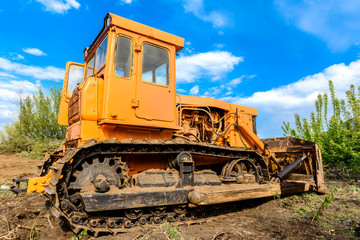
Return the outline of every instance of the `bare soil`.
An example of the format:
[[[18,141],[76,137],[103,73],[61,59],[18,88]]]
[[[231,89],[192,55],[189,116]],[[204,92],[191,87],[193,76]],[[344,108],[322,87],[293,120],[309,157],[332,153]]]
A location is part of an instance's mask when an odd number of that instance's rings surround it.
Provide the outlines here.
[[[239,202],[241,209],[236,212],[210,217],[201,224],[185,225],[163,224],[154,226],[138,227],[127,233],[120,234],[116,236],[99,236],[98,239],[106,240],[111,239],[183,239],[214,240],[237,239],[360,239],[360,185],[359,178],[342,180],[328,180],[327,185],[330,190],[338,190],[332,195],[318,195],[314,193],[306,193],[284,197],[279,197]],[[51,216],[46,206],[46,198],[37,194],[20,195],[16,196],[6,190],[0,190],[0,239],[70,239],[75,234],[58,220]],[[13,177],[29,177],[36,174],[37,166],[41,161],[10,155],[0,155],[0,185],[8,185]],[[325,198],[333,201],[327,204],[327,208],[323,207]],[[93,239],[93,236],[84,234],[81,239]],[[319,219],[313,217],[318,215]]]
[[[0,154],[0,178],[6,179],[19,178],[23,178],[30,177],[35,175],[37,171],[37,165],[41,163],[41,160],[27,158],[11,154],[12,155],[8,155]]]

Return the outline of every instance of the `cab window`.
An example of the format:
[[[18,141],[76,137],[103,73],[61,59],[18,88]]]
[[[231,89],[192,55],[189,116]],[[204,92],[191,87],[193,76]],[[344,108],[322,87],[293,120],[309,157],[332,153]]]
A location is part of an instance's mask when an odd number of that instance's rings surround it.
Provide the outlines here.
[[[143,46],[142,70],[142,79],[143,81],[152,83],[164,86],[169,86],[169,52],[165,49],[148,43],[144,43]]]
[[[90,59],[88,62],[87,66],[86,77],[87,78],[93,76],[95,73],[94,68],[95,68],[94,64],[95,62],[95,53]]]
[[[106,60],[106,54],[108,38],[107,35],[102,42],[98,47],[96,53],[95,70],[96,74],[105,64]]]
[[[81,82],[82,80],[84,68],[83,66],[80,66],[73,64],[71,65],[70,65],[67,82],[68,82],[67,89],[67,97],[70,98],[71,98],[73,91],[76,88],[77,84]]]
[[[133,44],[133,40],[127,37],[119,35],[116,40],[115,53],[114,66],[114,70],[117,76],[125,78],[130,78],[132,75],[132,60],[133,56],[132,54]]]
[[[99,70],[101,70],[105,64],[106,60],[106,54],[108,38],[107,35],[100,44],[96,50],[95,54],[92,55],[88,62],[86,72],[86,78],[93,76],[99,72]]]

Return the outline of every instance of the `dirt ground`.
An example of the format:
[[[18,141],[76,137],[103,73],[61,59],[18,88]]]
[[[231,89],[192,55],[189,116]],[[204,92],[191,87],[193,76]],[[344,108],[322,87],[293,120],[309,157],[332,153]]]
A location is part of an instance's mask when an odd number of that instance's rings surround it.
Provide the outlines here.
[[[236,212],[215,216],[204,220],[203,224],[183,225],[176,225],[166,223],[154,226],[138,227],[127,233],[120,234],[116,236],[101,236],[97,238],[102,240],[117,239],[183,239],[214,240],[237,239],[360,239],[360,178],[344,179],[328,179],[326,183],[332,194],[320,195],[313,193],[306,193],[290,196],[238,202],[241,208]],[[16,196],[6,189],[0,189],[0,239],[95,239],[84,231],[77,236],[58,220],[52,217],[46,207],[46,198],[36,194],[20,195]],[[36,173],[36,167],[41,161],[19,157],[14,155],[0,155],[0,186],[9,185],[12,177],[28,177]]]
[[[15,155],[1,155],[0,153],[0,179],[1,179],[24,178],[32,176],[37,173],[37,165],[41,163],[41,160],[26,158]]]

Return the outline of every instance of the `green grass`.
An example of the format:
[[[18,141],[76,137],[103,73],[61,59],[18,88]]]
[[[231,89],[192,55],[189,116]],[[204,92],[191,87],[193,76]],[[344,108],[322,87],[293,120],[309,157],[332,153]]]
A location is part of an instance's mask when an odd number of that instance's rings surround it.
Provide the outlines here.
[[[1,189],[0,192],[1,197],[2,196],[6,196],[14,194],[9,190],[7,190]]]
[[[161,225],[162,229],[164,229],[166,232],[169,239],[172,240],[178,239],[180,236],[181,235],[179,231],[178,226],[176,226],[172,224],[168,223],[165,223]]]
[[[360,187],[359,187],[355,185],[351,185],[350,188],[350,194],[354,195],[352,196],[358,195],[356,196],[360,197]]]
[[[0,188],[2,185],[6,185],[11,186],[12,184],[12,182],[8,179],[0,178]],[[11,195],[13,194],[10,190],[6,189],[0,189],[0,195],[3,196]]]
[[[142,236],[141,240],[153,239],[154,236],[152,235],[159,234],[163,234],[165,235],[167,239],[172,240],[181,239],[181,234],[178,227],[176,225],[166,222],[162,224],[154,229],[153,229]]]
[[[15,184],[9,179],[0,178],[0,188],[1,186],[1,185],[5,185],[12,186]],[[11,191],[12,190],[7,189],[0,189],[0,196],[7,196],[15,194]],[[20,184],[20,188],[24,188],[28,185],[24,182],[21,182]]]
[[[83,230],[81,231],[80,231],[72,237],[68,240],[80,240],[84,237],[88,235],[87,230]]]
[[[300,207],[298,211],[300,213],[305,213],[312,212],[312,210],[304,207]]]
[[[338,189],[336,187],[332,189],[331,188],[330,194],[327,194],[324,199],[322,203],[318,208],[313,218],[312,217],[312,221],[315,220],[315,221],[319,220],[320,216],[325,214],[325,212],[328,208],[328,207],[332,202],[333,198],[334,199],[336,192],[337,194]]]
[[[282,199],[280,194],[276,191],[275,196],[274,194],[274,199],[278,199],[279,200],[279,204],[280,208],[283,208],[284,207],[284,203]]]
[[[360,203],[360,185],[354,181],[347,182],[341,181],[329,181],[327,184],[331,194],[319,195],[315,193],[309,192],[297,195],[290,196],[282,198],[283,208],[290,213],[287,219],[293,219],[304,224],[308,224],[317,229],[316,238],[327,238],[330,236],[341,236],[345,239],[350,238],[357,234],[356,229],[359,225],[356,217],[360,215],[360,208],[358,207]],[[344,225],[344,221],[349,221],[349,225]]]

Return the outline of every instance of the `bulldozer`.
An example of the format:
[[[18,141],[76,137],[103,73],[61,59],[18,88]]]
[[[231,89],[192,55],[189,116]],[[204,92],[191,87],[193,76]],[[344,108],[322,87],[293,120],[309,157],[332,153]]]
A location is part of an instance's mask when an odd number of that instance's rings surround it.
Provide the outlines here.
[[[187,221],[205,217],[212,213],[217,213],[230,204],[240,205],[239,201],[308,191],[325,192],[321,152],[315,143],[290,137],[261,139],[257,136],[256,121],[257,109],[210,98],[176,94],[176,54],[184,47],[184,39],[176,36],[113,14],[108,13],[104,19],[103,27],[91,45],[84,49],[84,64],[67,62],[57,123],[67,126],[65,142],[59,149],[47,155],[39,168],[38,176],[30,179],[14,179],[18,187],[23,180],[27,182],[27,188],[14,187],[13,192],[41,193],[51,200],[51,214],[67,221],[74,231],[85,229],[95,234],[104,233],[116,234],[140,225]]]

